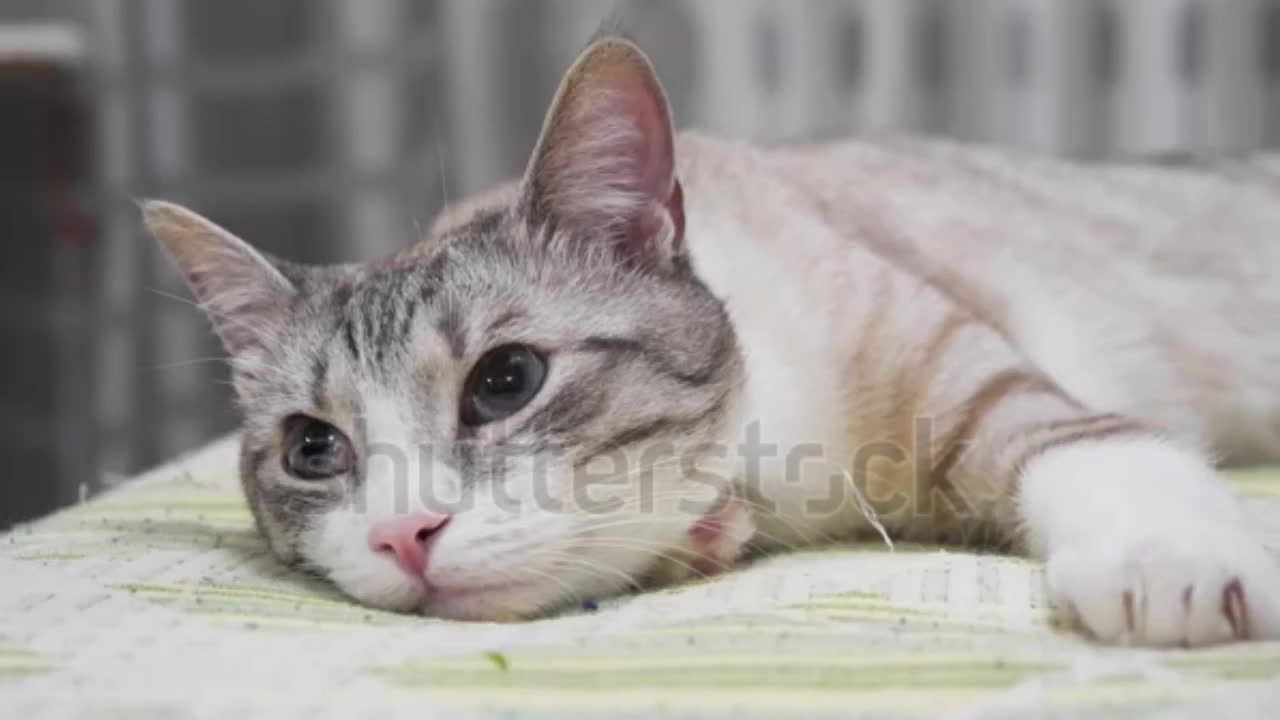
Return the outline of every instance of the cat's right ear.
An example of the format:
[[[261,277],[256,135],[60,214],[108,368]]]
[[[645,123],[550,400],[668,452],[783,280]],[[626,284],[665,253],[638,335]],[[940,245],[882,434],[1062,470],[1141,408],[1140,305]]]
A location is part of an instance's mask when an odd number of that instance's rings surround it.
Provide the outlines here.
[[[235,355],[253,347],[270,343],[282,326],[284,312],[296,291],[292,283],[261,253],[226,230],[205,218],[178,205],[159,201],[147,201],[142,204],[143,219],[148,230],[166,249],[182,273],[229,353]]]
[[[683,194],[676,173],[674,133],[667,98],[650,61],[636,45],[622,38],[603,38],[586,49],[566,74],[546,119],[523,182],[517,210],[536,229],[610,247],[620,256],[650,267],[667,265],[682,252],[684,228]]]

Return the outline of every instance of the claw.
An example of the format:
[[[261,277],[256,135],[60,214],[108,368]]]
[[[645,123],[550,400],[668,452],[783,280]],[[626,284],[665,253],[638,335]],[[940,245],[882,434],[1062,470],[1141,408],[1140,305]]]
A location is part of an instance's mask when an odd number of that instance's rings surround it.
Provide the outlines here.
[[[1239,578],[1234,578],[1224,587],[1223,596],[1222,611],[1231,626],[1233,635],[1238,639],[1246,639],[1250,636],[1249,621],[1243,585]]]

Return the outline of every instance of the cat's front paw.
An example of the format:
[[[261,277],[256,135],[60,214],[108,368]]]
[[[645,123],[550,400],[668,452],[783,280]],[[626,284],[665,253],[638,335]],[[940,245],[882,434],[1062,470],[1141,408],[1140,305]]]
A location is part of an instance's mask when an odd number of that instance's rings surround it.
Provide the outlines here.
[[[1194,647],[1239,640],[1280,638],[1280,574],[1263,548],[1234,529],[1185,528],[1177,538],[1154,535],[1141,540],[1116,543],[1098,542],[1064,547],[1048,556],[1047,577],[1051,600],[1089,634],[1103,642],[1134,645]]]
[[[1246,518],[1219,475],[1199,453],[1152,437],[1117,437],[1068,445],[1045,452],[1028,463],[1022,479],[1021,508],[1031,550],[1046,558],[1048,587],[1053,604],[1073,617],[1085,632],[1104,642],[1153,646],[1199,646],[1245,639],[1280,639],[1280,566],[1248,529]]]

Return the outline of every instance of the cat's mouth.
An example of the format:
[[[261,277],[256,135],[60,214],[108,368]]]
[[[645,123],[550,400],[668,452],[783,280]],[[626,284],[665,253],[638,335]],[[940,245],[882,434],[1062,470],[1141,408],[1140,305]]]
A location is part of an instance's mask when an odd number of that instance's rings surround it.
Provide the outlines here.
[[[581,605],[600,598],[579,596],[566,580],[544,573],[536,576],[511,577],[460,584],[432,583],[429,574],[421,580],[422,593],[418,611],[427,616],[455,620],[490,621],[513,621],[533,619]],[[728,486],[689,527],[684,543],[672,547],[671,552],[656,554],[649,570],[636,574],[630,589],[669,585],[693,578],[719,574],[734,565],[754,531],[754,524],[746,503],[734,488]],[[601,598],[619,592],[620,588],[607,588]]]

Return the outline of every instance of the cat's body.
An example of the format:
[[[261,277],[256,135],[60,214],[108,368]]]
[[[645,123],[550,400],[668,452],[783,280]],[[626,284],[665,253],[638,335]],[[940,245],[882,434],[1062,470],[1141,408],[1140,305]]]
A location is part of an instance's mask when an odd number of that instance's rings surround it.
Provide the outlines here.
[[[1280,162],[1274,160],[1187,171],[1154,167],[1073,165],[1024,155],[935,143],[914,143],[895,146],[844,146],[784,162],[818,205],[836,228],[906,272],[928,279],[951,300],[992,327],[1068,393],[1092,409],[1146,417],[1238,464],[1280,460],[1280,339],[1273,319],[1280,316],[1280,247],[1275,234],[1280,217]]]
[[[781,278],[805,278],[784,288],[795,300],[781,313],[804,316],[824,359],[852,357],[867,341],[866,328],[875,305],[915,293],[915,280],[926,280],[952,304],[1000,333],[1014,348],[1090,409],[1147,417],[1239,464],[1280,461],[1280,314],[1280,162],[1184,171],[1153,167],[1079,166],[1021,154],[929,141],[846,143],[804,149],[760,149],[687,135],[679,148],[691,222],[689,245],[696,264],[741,324],[768,315],[770,293],[758,293]],[[894,342],[899,345],[928,340],[927,321]]]
[[[852,458],[858,448],[890,438],[907,449],[916,417],[936,418],[935,436],[966,414],[960,409],[949,417],[886,389],[896,384],[916,388],[944,369],[936,359],[958,315],[995,331],[1014,352],[1090,411],[1138,417],[1222,462],[1241,464],[1280,462],[1280,241],[1272,240],[1272,228],[1280,228],[1280,163],[1263,159],[1215,168],[1079,165],[1018,153],[930,140],[847,142],[807,147],[760,147],[684,132],[677,141],[678,174],[685,189],[689,253],[700,276],[726,304],[747,357],[749,396],[759,399],[743,416],[777,425],[769,434],[779,445],[823,442],[837,457]],[[445,237],[477,212],[510,203],[514,184],[464,203],[441,217],[432,233]],[[864,518],[852,507],[855,517],[841,517],[821,531],[841,532]]]
[[[937,143],[851,144],[768,150],[671,133],[665,101],[644,57],[628,43],[604,40],[569,72],[524,181],[444,215],[427,241],[378,266],[313,271],[270,262],[195,216],[170,206],[150,205],[148,222],[174,253],[231,349],[246,413],[244,470],[248,497],[277,555],[318,569],[365,603],[461,617],[522,617],[563,603],[730,565],[746,547],[787,548],[867,531],[869,519],[849,483],[854,482],[894,536],[1003,543],[1048,560],[1052,596],[1101,639],[1169,644],[1280,636],[1280,570],[1248,531],[1202,449],[1241,463],[1280,459],[1280,287],[1270,281],[1280,268],[1280,179],[1258,167],[1222,174],[1128,168],[1094,169]],[[429,501],[478,488],[511,490],[515,507],[484,499],[445,511]],[[428,446],[434,451],[386,470],[363,464],[380,449]],[[593,483],[581,473],[603,462],[610,468]],[[713,469],[701,479],[685,461]]]

